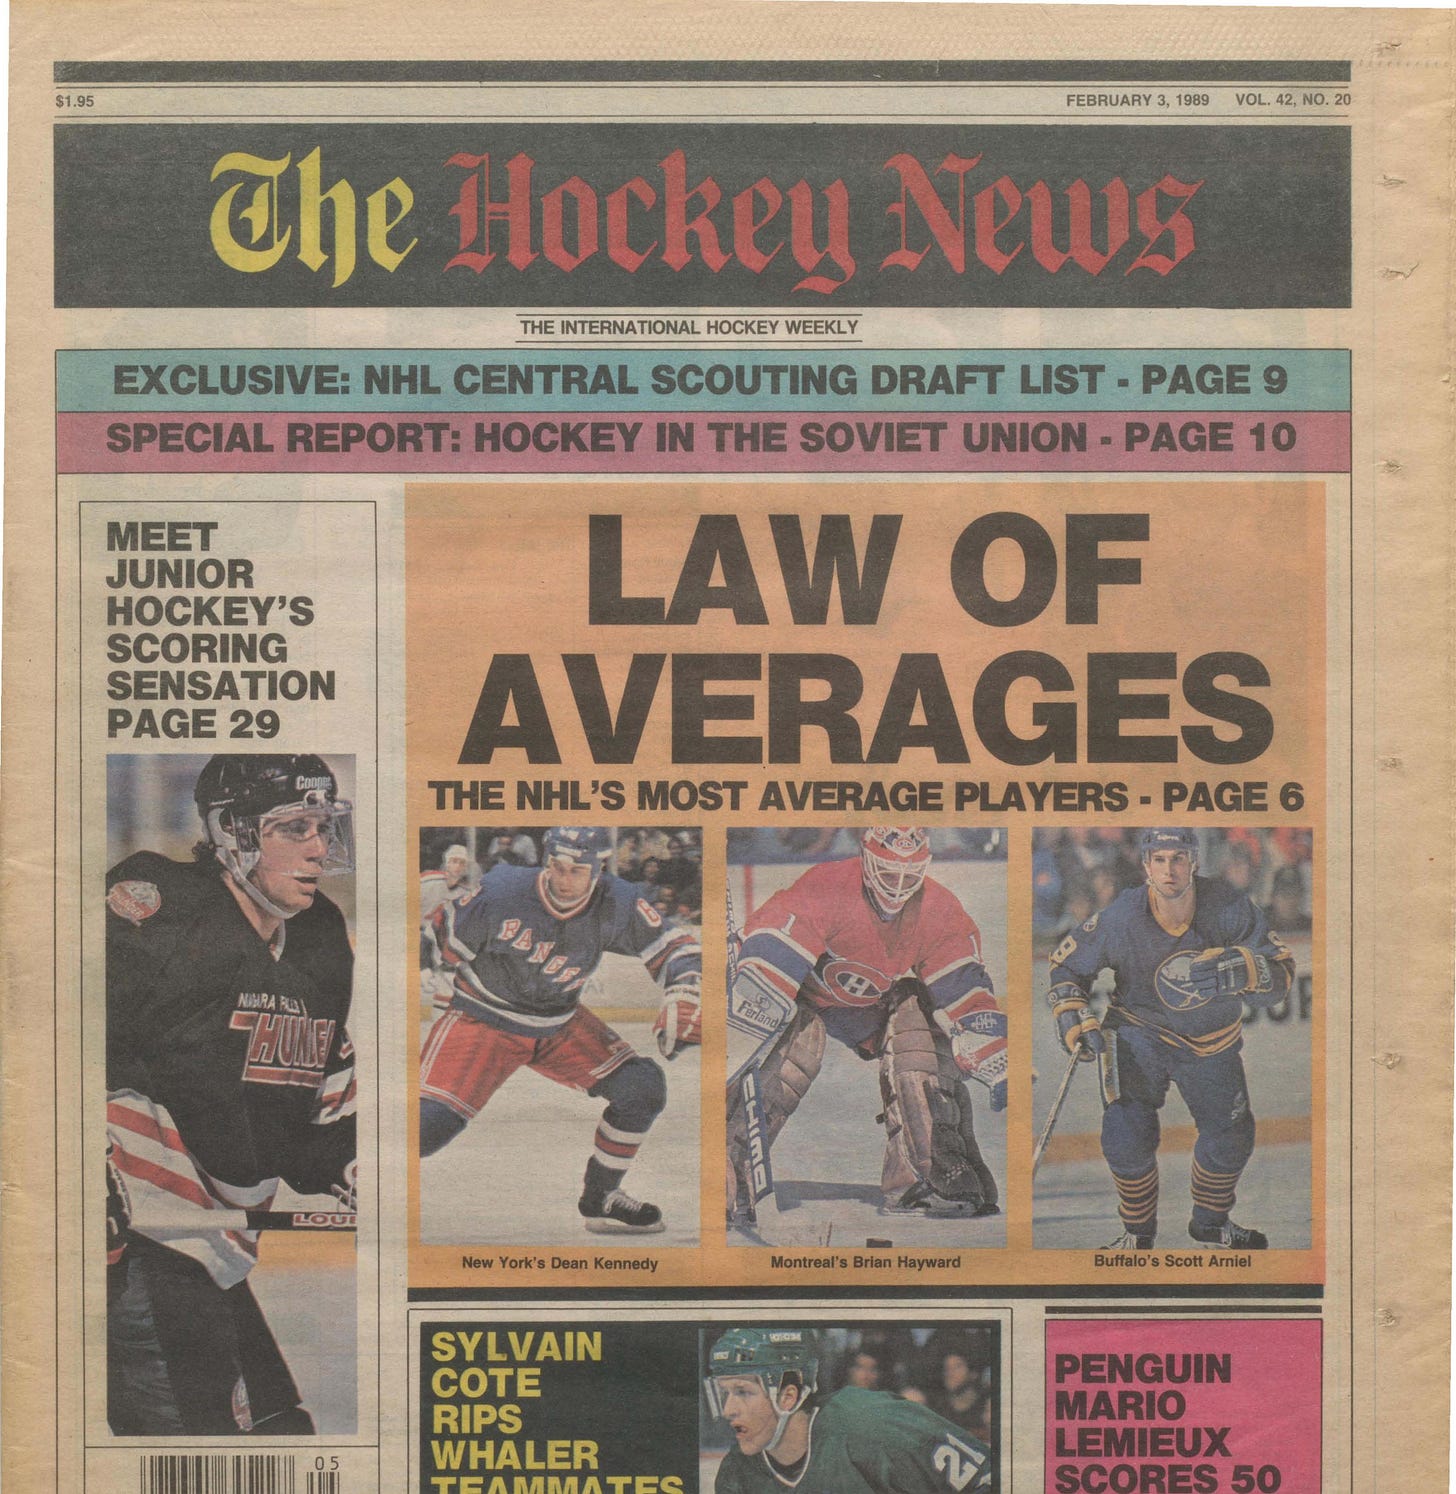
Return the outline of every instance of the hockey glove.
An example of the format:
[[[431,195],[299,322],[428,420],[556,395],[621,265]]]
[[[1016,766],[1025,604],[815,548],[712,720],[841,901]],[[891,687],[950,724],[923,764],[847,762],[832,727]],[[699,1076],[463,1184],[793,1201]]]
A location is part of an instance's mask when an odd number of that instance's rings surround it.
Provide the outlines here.
[[[357,1213],[357,1162],[352,1160],[345,1165],[339,1180],[330,1186],[329,1192],[337,1199],[343,1212]]]
[[[1206,1001],[1223,996],[1267,996],[1274,992],[1273,976],[1269,960],[1244,946],[1230,946],[1205,950],[1189,966],[1188,979],[1195,992]]]
[[[1085,1061],[1091,1061],[1105,1051],[1106,1044],[1099,1020],[1087,1003],[1086,993],[1073,983],[1062,983],[1052,988],[1049,999],[1059,1038],[1069,1054],[1076,1054]]]
[[[700,1044],[702,1023],[699,981],[697,977],[683,977],[667,989],[653,1028],[659,1050],[665,1058],[673,1059],[683,1047]]]
[[[1006,1107],[1008,1064],[1006,1015],[999,1010],[987,1009],[972,1013],[958,1022],[951,1035],[952,1054],[957,1065],[966,1076],[984,1085],[990,1091],[990,1109],[997,1113]]]

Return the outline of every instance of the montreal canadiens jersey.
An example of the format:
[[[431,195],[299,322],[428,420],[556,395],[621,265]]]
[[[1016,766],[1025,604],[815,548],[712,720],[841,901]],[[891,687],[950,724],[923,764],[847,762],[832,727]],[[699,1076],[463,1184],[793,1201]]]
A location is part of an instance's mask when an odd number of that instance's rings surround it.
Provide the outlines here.
[[[1204,997],[1188,981],[1189,965],[1207,950],[1238,944],[1267,959],[1287,989],[1295,971],[1290,952],[1269,929],[1263,914],[1249,898],[1218,879],[1194,877],[1194,918],[1183,928],[1166,928],[1153,913],[1150,889],[1143,887],[1124,890],[1110,905],[1069,934],[1051,956],[1051,984],[1070,980],[1087,993],[1101,970],[1110,968],[1116,981],[1109,1010],[1110,1026],[1125,1023],[1147,1030],[1170,1045],[1204,1057],[1235,1048],[1241,1043],[1243,1003],[1241,996]]]
[[[753,965],[755,975],[790,998],[800,996],[821,1011],[875,1008],[896,980],[911,975],[928,986],[935,1006],[956,1021],[972,1011],[994,1007],[993,985],[982,959],[980,933],[974,921],[948,889],[930,877],[894,919],[882,920],[871,907],[863,888],[860,860],[855,858],[812,866],[789,887],[771,896],[747,921],[738,960],[738,969]]]
[[[429,926],[443,967],[453,978],[452,1008],[520,1035],[542,1037],[562,1027],[578,1009],[584,984],[607,952],[637,956],[664,987],[702,967],[699,940],[642,899],[636,885],[604,872],[586,907],[567,918],[554,912],[540,889],[545,871],[501,864],[489,872],[475,892],[448,902],[437,910]]]
[[[984,1444],[924,1406],[881,1392],[846,1387],[829,1398],[813,1417],[806,1463],[798,1473],[777,1471],[766,1453],[747,1456],[734,1447],[724,1458],[716,1475],[715,1494],[781,1494],[788,1488],[799,1494],[992,1494],[997,1486],[993,1454]]]
[[[323,894],[282,926],[281,949],[264,941],[250,924],[215,863],[179,863],[146,851],[119,863],[107,877],[107,1045],[109,1154],[127,1189],[133,1229],[198,1260],[222,1287],[243,1279],[256,1259],[255,1234],[205,1229],[190,1237],[175,1228],[216,1208],[268,1208],[281,1178],[300,1193],[325,1193],[355,1157],[355,1091],[352,1051],[346,1028],[350,1007],[353,957],[342,914]]]

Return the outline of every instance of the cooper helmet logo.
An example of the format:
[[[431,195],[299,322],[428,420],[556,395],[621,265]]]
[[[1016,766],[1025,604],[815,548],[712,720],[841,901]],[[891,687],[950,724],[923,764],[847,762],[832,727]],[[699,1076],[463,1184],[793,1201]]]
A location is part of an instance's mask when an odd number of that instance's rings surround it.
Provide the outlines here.
[[[1197,990],[1192,984],[1190,975],[1191,965],[1200,957],[1201,951],[1180,950],[1171,955],[1157,970],[1154,983],[1160,1001],[1171,1011],[1190,1011],[1205,1005],[1212,997]]]

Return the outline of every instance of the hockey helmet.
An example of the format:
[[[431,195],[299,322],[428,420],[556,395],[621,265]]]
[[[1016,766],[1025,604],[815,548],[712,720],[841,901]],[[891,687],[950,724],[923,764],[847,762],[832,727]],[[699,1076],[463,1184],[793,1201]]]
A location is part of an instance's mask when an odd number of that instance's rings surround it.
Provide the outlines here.
[[[210,758],[197,779],[193,794],[212,852],[243,890],[274,917],[286,914],[267,900],[249,877],[259,861],[265,824],[302,814],[323,816],[320,827],[327,845],[318,871],[324,875],[352,872],[355,866],[352,803],[338,797],[338,779],[325,761],[315,754],[222,754]]]
[[[590,899],[612,854],[611,832],[601,827],[554,827],[546,831],[543,842],[543,868],[541,885],[556,912],[565,917],[580,911]],[[585,894],[566,905],[551,891],[551,869],[553,863],[591,868],[591,877]]]
[[[1139,842],[1140,857],[1145,863],[1156,850],[1179,851],[1186,853],[1196,868],[1198,857],[1198,843],[1196,833],[1190,828],[1165,828],[1148,828],[1142,831]]]
[[[777,1443],[791,1415],[814,1393],[818,1382],[820,1351],[818,1335],[808,1328],[744,1327],[727,1330],[714,1344],[710,1352],[705,1387],[711,1411],[716,1418],[725,1417],[724,1397],[718,1380],[746,1377],[757,1379],[779,1413],[779,1425],[767,1451]],[[794,1406],[785,1412],[779,1405],[779,1394],[788,1385],[798,1386],[801,1393]]]
[[[862,875],[866,893],[882,919],[895,917],[921,888],[931,859],[931,851],[928,833],[924,828],[900,826],[874,826],[864,832],[861,842]]]

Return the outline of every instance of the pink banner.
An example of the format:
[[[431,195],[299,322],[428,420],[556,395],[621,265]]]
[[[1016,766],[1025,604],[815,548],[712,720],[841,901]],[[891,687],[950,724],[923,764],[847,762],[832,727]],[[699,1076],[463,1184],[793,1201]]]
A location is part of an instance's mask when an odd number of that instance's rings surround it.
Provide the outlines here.
[[[1311,1320],[1205,1320],[1049,1321],[1046,1330],[1046,1490],[1051,1494],[1318,1494],[1321,1481],[1321,1323]]]
[[[984,415],[664,414],[644,412],[421,417],[409,415],[252,413],[165,415],[83,413],[58,415],[58,464],[61,472],[388,472],[419,473],[846,472],[1339,472],[1350,465],[1350,421],[1344,412],[1217,412]]]

